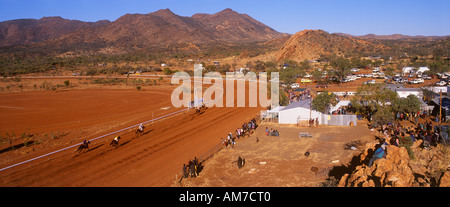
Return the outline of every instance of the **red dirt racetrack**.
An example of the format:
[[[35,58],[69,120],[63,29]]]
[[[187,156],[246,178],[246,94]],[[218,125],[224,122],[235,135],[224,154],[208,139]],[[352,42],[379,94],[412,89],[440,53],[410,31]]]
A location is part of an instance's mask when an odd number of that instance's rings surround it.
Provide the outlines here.
[[[259,107],[221,108],[211,107],[199,115],[194,114],[194,110],[178,114],[153,123],[146,124],[146,134],[136,137],[131,129],[91,142],[89,151],[78,154],[73,148],[44,157],[0,172],[0,186],[170,186],[175,180],[175,175],[188,160],[200,155],[219,143],[220,139],[254,117],[263,109]],[[80,134],[89,140],[95,137],[146,121],[183,109],[172,107],[166,111],[160,108],[171,106],[170,98],[171,90],[156,89],[148,91],[124,90],[92,90],[70,90],[62,92],[45,92],[5,93],[0,100],[0,124],[2,133],[11,132],[18,134],[25,132],[38,133],[52,131],[64,131],[67,135],[59,141],[46,141],[40,144],[22,148],[37,148],[21,156],[14,151],[3,151],[0,155],[2,159],[1,168],[81,142]],[[108,144],[115,135],[121,135],[119,146],[115,149]],[[7,148],[8,144],[1,144],[2,148]]]

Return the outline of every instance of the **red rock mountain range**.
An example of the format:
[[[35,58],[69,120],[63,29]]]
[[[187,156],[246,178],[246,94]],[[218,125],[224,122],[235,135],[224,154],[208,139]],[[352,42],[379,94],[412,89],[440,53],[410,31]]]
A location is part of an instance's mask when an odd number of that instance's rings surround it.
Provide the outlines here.
[[[287,35],[278,32],[247,15],[238,13],[230,9],[226,9],[220,12],[213,14],[195,14],[190,17],[178,16],[168,9],[163,9],[147,14],[127,14],[112,22],[106,20],[95,22],[84,22],[76,20],[69,20],[58,17],[46,17],[38,20],[32,19],[23,19],[0,22],[0,46],[5,46],[24,45],[33,43],[42,42],[47,40],[47,44],[62,44],[93,43],[103,45],[120,45],[124,46],[135,45],[145,46],[164,45],[187,42],[197,44],[219,42],[241,43],[262,41],[266,41],[275,38],[281,37]]]

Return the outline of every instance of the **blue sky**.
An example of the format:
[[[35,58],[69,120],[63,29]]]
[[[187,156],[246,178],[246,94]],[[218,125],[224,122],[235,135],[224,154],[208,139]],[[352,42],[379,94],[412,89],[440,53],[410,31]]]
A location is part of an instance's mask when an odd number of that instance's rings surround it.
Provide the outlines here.
[[[127,13],[137,13],[144,14],[167,8],[182,16],[190,16],[196,13],[215,13],[227,8],[230,8],[240,13],[245,13],[278,31],[292,34],[305,29],[322,29],[330,33],[341,32],[356,35],[362,35],[372,33],[381,35],[392,34],[421,35],[450,35],[450,0],[351,0],[273,0],[269,1],[263,0],[174,0],[35,0],[0,0],[0,21],[24,18],[38,19],[47,16],[60,16],[67,19],[75,19],[85,21],[94,21],[106,19],[113,21]]]

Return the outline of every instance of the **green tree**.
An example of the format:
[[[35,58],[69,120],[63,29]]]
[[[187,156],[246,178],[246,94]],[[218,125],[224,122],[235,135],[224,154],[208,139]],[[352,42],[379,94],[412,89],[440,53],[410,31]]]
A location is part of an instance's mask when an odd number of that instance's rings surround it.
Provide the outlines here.
[[[163,69],[163,73],[166,75],[170,75],[174,73],[175,72],[171,70],[171,69],[167,67]]]
[[[394,121],[394,116],[390,108],[388,107],[384,107],[380,109],[373,115],[373,122],[381,127],[381,126],[390,122]]]
[[[317,83],[321,83],[323,80],[322,75],[323,77],[323,72],[318,70],[319,69],[315,69],[312,73],[313,74],[311,74],[313,78]]]
[[[342,79],[348,74],[349,74],[351,66],[352,66],[351,62],[347,59],[342,57],[340,57],[333,59],[330,63],[330,64],[335,70],[336,68],[336,72],[339,78]]]
[[[282,106],[287,106],[289,104],[289,100],[284,91],[280,91],[279,98],[279,105]]]
[[[321,93],[313,99],[312,104],[313,109],[322,113],[326,113],[328,109],[330,106],[331,105],[335,106],[337,103],[336,99],[336,95],[327,91],[325,91]]]
[[[405,98],[399,98],[392,101],[391,104],[392,111],[396,114],[397,113],[414,113],[421,109],[420,108],[421,103],[419,99],[414,95],[411,94]]]
[[[282,82],[288,85],[290,85],[295,82],[296,82],[297,75],[294,68],[291,67],[287,67],[289,68],[284,69],[279,72],[279,77]]]
[[[386,88],[384,84],[368,84],[358,87],[357,91],[355,95],[351,100],[352,106],[356,108],[357,112],[361,114],[366,116],[370,114],[374,115],[378,111],[382,108],[386,108],[389,106],[385,103],[391,102],[389,103],[395,102],[398,97],[397,93],[387,88]]]
[[[71,81],[67,80],[65,81],[64,82],[65,86],[68,87],[70,86],[70,82]]]

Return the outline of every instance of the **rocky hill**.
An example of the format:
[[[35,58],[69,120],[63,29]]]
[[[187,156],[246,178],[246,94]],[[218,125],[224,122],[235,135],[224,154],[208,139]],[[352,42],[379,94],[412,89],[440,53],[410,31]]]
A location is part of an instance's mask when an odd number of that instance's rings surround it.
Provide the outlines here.
[[[101,51],[101,53],[108,53],[108,51],[128,51],[132,49],[145,49],[155,47],[165,47],[175,44],[197,44],[232,43],[243,43],[267,41],[285,36],[269,27],[245,14],[238,13],[228,8],[215,14],[195,14],[190,17],[178,16],[168,9],[162,9],[155,12],[144,14],[127,14],[112,22],[105,22],[89,23],[59,18],[59,21],[52,21],[52,26],[33,26],[42,25],[44,20],[26,20],[30,26],[20,26],[20,21],[16,20],[0,23],[0,42],[3,46],[14,45],[23,45],[38,42],[34,47],[52,48],[61,52],[80,51]],[[11,39],[17,34],[24,34],[15,39]]]
[[[385,40],[412,40],[416,39],[429,40],[438,40],[446,38],[450,36],[424,36],[420,35],[414,36],[398,34],[384,35],[369,34],[358,36],[353,35],[344,33],[332,33],[341,36],[348,37],[364,39],[368,39]]]
[[[316,59],[323,55],[335,54],[339,55],[352,54],[362,54],[372,52],[374,51],[387,49],[386,46],[359,39],[349,37],[345,37],[334,34],[330,34],[322,30],[303,30],[291,36],[281,48],[277,55],[277,60],[290,59],[300,61],[307,59],[308,60]]]
[[[6,46],[25,45],[52,39],[60,37],[66,34],[71,33],[80,29],[92,26],[100,26],[109,23],[109,21],[105,20],[94,22],[85,22],[76,20],[72,20],[64,19],[60,17],[44,17],[38,20],[34,19],[20,19],[0,22],[0,46]]]

